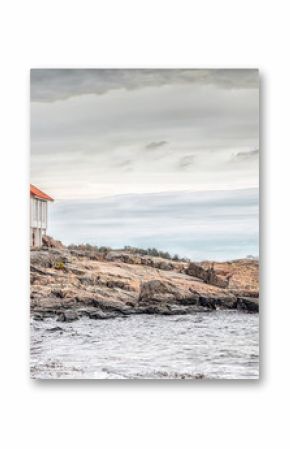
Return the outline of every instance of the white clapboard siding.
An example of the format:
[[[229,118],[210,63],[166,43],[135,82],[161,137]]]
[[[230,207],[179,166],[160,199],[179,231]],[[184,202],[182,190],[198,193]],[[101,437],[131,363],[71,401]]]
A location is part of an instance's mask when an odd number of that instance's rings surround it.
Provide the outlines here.
[[[31,197],[30,200],[30,216],[31,226],[32,228],[45,229],[47,228],[47,201],[41,200],[37,198]]]
[[[30,199],[30,245],[34,247],[38,247],[42,246],[42,236],[46,233],[47,223],[47,201],[31,196]]]

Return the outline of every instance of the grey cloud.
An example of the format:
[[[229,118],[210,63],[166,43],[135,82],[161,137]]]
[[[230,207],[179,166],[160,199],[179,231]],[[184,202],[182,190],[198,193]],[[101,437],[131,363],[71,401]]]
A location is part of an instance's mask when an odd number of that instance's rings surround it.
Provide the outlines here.
[[[133,161],[129,159],[125,160],[113,163],[113,166],[123,170],[124,171],[132,171],[133,169]]]
[[[143,146],[156,147],[156,143],[163,142],[164,138],[180,150],[181,143],[187,141],[191,147],[199,148],[207,146],[212,148],[223,147],[235,148],[254,147],[258,144],[257,140],[258,130],[258,94],[256,90],[219,91],[213,88],[200,89],[196,86],[186,86],[185,88],[173,87],[169,91],[161,89],[156,89],[150,94],[144,91],[129,93],[123,91],[116,99],[112,93],[104,96],[94,97],[77,97],[73,102],[33,103],[31,108],[32,126],[32,141],[38,153],[43,151],[41,142],[45,142],[46,151],[50,153],[52,147],[56,145],[64,147],[63,151],[78,151],[81,145],[82,151],[94,153],[113,147]]]
[[[46,102],[62,100],[75,96],[90,94],[100,95],[112,90],[119,89],[123,89],[130,90],[153,86],[157,86],[177,84],[194,84],[215,85],[225,89],[242,88],[258,88],[259,78],[259,72],[255,69],[31,69],[31,101]]]
[[[169,189],[200,189],[246,186],[256,186],[258,178],[258,157],[233,156],[258,147],[259,111],[259,89],[228,88],[237,84],[235,71],[227,89],[217,88],[217,84],[213,85],[193,83],[168,85],[164,88],[156,85],[150,89],[112,90],[104,95],[76,96],[67,101],[33,102],[31,106],[31,174],[35,184],[61,198],[90,198],[96,195],[129,192],[163,191]],[[210,75],[211,78],[219,79],[220,87],[225,71],[218,71],[219,75]],[[77,76],[84,72],[83,87],[87,84],[86,71],[77,71]],[[67,92],[64,82],[63,95]],[[192,167],[196,173],[192,177]],[[136,77],[140,83],[139,72]],[[131,74],[134,82],[134,70]]]
[[[250,151],[246,151],[238,152],[235,156],[234,154],[234,159],[237,160],[248,160],[257,157],[259,154],[259,150],[257,149]]]
[[[31,181],[55,197],[56,201],[50,209],[49,232],[68,243],[89,242],[111,246],[153,246],[194,257],[239,257],[256,253],[258,241],[258,191],[236,191],[258,185],[259,107],[258,70],[32,70],[31,75]],[[215,192],[232,188],[232,192]]]
[[[188,155],[183,157],[179,160],[178,167],[183,170],[184,170],[188,168],[193,164],[195,157],[194,155]]]
[[[163,145],[167,145],[168,143],[168,142],[164,140],[162,141],[154,142],[150,142],[150,143],[146,145],[146,149],[155,149],[165,146]]]
[[[131,165],[132,161],[130,160],[123,160],[125,161],[121,161],[115,164],[116,166],[121,167],[127,167]]]

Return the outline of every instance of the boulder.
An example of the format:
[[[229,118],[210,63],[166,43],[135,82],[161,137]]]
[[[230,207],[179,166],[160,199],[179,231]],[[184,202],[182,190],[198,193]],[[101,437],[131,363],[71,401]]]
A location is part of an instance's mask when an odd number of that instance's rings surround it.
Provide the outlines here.
[[[98,311],[89,312],[89,314],[88,314],[91,319],[103,319],[101,320],[115,318],[119,316],[119,314],[115,312],[109,312],[100,310],[96,310]]]
[[[61,241],[55,240],[51,237],[47,235],[44,235],[42,238],[42,243],[44,247],[53,248],[61,249],[65,248]]]
[[[207,281],[209,276],[208,271],[208,270],[203,268],[200,264],[191,262],[188,267],[186,271],[186,274],[200,279],[206,282]]]
[[[245,297],[238,297],[237,300],[237,309],[239,310],[243,310],[249,312],[259,312],[259,298]]]
[[[141,283],[141,285],[139,298],[139,302],[162,302],[160,301],[166,302],[180,297],[180,290],[173,284],[169,282],[162,280],[156,279]]]
[[[60,321],[67,322],[71,322],[79,319],[78,312],[69,310],[61,313],[60,313],[57,320]]]
[[[232,274],[228,271],[222,270],[216,270],[212,265],[207,268],[204,267],[200,264],[191,262],[187,268],[186,273],[191,276],[198,278],[209,284],[222,288],[227,288],[229,284],[229,280]]]

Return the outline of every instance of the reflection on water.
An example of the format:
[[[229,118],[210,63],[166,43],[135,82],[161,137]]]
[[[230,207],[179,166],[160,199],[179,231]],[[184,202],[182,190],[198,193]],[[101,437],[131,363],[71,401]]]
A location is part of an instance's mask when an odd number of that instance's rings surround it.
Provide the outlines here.
[[[200,378],[223,379],[257,379],[259,374],[258,314],[249,314],[233,311],[218,311],[215,312],[181,316],[163,316],[139,315],[107,320],[93,320],[85,318],[71,323],[60,323],[53,319],[31,322],[31,377],[41,379],[61,378],[88,379],[185,379]]]

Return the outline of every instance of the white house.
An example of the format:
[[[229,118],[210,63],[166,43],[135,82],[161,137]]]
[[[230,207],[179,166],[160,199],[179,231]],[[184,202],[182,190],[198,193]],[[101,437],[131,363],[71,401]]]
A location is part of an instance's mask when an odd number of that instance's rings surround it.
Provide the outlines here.
[[[42,236],[46,234],[47,224],[47,205],[48,201],[53,201],[53,198],[43,192],[33,185],[30,185],[30,247],[38,247],[42,246]]]

